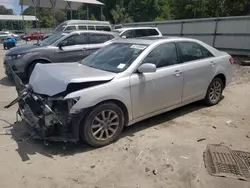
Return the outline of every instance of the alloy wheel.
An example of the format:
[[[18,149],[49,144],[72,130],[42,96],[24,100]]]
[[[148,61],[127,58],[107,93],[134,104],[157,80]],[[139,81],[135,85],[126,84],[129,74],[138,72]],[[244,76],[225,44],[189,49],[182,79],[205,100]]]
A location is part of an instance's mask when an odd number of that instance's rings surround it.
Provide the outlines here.
[[[219,81],[215,81],[212,85],[210,89],[209,96],[209,100],[210,98],[211,102],[215,103],[220,99],[222,90],[222,86],[220,82]]]
[[[92,121],[91,128],[91,132],[93,136],[96,140],[104,141],[110,139],[117,131],[119,127],[119,117],[117,113],[115,111],[111,110],[104,110],[99,113],[99,114],[95,116],[94,120]]]

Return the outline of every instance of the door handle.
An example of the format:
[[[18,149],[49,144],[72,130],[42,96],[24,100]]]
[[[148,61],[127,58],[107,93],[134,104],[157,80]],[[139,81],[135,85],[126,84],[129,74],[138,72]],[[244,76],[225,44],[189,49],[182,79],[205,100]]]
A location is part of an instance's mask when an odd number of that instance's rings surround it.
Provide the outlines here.
[[[179,76],[183,73],[179,70],[176,70],[174,74],[175,76]]]
[[[213,61],[211,61],[210,64],[211,67],[214,67],[215,66],[215,62]]]

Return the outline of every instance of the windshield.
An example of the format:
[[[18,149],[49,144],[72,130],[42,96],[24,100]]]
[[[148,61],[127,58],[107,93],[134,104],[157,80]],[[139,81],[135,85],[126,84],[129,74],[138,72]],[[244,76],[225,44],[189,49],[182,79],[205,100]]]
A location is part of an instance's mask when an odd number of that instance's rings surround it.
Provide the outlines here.
[[[117,73],[125,71],[132,63],[147,47],[147,45],[136,44],[130,43],[114,43],[102,48],[86,58],[82,61],[82,64],[93,68],[111,72]]]
[[[65,23],[62,23],[56,27],[52,33],[55,33],[62,32],[65,27]]]
[[[51,45],[52,44],[61,38],[67,35],[68,34],[62,33],[58,33],[60,34],[55,34],[50,36],[42,41],[40,44],[45,45]]]

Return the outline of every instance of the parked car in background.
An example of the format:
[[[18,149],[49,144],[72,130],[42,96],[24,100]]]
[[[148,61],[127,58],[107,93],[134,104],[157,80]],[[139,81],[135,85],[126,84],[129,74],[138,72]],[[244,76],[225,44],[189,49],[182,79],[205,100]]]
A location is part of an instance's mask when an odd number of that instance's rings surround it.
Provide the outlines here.
[[[111,25],[110,23],[106,21],[102,21],[86,20],[69,20],[62,23],[55,28],[52,33],[46,34],[43,38],[43,40],[48,37],[57,33],[66,31],[83,30],[90,30],[107,31],[111,31]]]
[[[118,140],[124,126],[128,126],[145,119],[202,99],[209,106],[215,105],[220,102],[224,88],[228,85],[232,78],[232,67],[233,59],[229,54],[220,51],[198,40],[182,38],[149,37],[144,39],[118,39],[79,62],[75,63],[55,64],[37,64],[32,74],[28,87],[18,96],[19,108],[18,112],[21,116],[37,133],[36,137],[57,140],[77,142],[81,138],[89,144],[96,147],[104,146]],[[5,108],[8,108],[15,103],[12,103]]]
[[[9,34],[5,32],[1,31],[0,32],[0,41],[2,41],[2,42],[8,38],[9,36]]]
[[[48,64],[46,63],[67,62],[75,62],[81,60],[94,52],[100,48],[103,47],[105,42],[113,39],[118,36],[116,33],[97,31],[76,31],[72,32],[65,32],[54,35],[37,44],[29,44],[16,47],[7,52],[5,56],[4,62],[6,70],[6,74],[11,77],[11,69],[22,78],[29,78],[34,68],[37,63]]]
[[[29,41],[34,40],[41,40],[46,33],[42,32],[34,32],[36,33],[32,33],[24,35],[20,38],[23,40]]]
[[[16,40],[22,40],[22,37],[26,34],[22,31],[15,31],[13,32],[15,35]]]
[[[159,30],[158,28],[150,27],[137,27],[133,28],[122,28],[114,30],[114,32],[118,32],[120,37],[125,38],[137,38],[151,36],[157,37],[161,37],[162,35],[162,34]]]
[[[114,29],[114,30],[123,28],[123,27],[120,23],[119,25],[115,25],[113,29]]]
[[[8,39],[6,38],[13,37],[17,38],[19,36],[15,34],[14,34],[9,31],[0,31],[0,41],[4,42],[3,41]]]

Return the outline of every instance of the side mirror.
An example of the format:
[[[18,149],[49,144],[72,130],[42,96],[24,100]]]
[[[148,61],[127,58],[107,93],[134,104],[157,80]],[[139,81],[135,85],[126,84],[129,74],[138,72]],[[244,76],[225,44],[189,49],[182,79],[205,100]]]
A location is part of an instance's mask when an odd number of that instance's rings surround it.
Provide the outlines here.
[[[61,42],[60,42],[58,46],[60,50],[61,49],[62,51],[62,47],[67,46],[67,41],[63,41]]]
[[[138,72],[141,73],[151,73],[156,72],[156,65],[151,63],[146,63],[142,64],[138,69]]]
[[[123,40],[124,39],[128,38],[126,36],[122,36]]]

